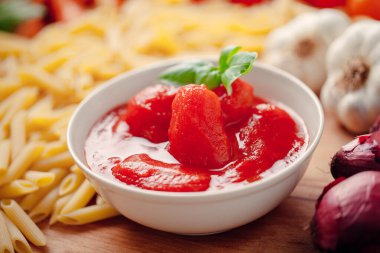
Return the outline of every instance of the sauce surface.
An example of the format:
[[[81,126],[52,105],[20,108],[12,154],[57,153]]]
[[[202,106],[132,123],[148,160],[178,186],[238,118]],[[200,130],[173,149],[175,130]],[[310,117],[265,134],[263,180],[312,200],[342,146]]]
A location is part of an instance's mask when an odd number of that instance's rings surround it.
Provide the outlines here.
[[[255,97],[255,101],[250,117],[236,124],[227,125],[226,129],[232,148],[233,159],[226,165],[220,168],[202,168],[188,167],[179,163],[167,150],[169,142],[154,143],[144,138],[133,136],[129,131],[129,127],[125,120],[125,116],[127,109],[127,105],[122,105],[110,111],[94,125],[86,141],[85,150],[86,157],[89,167],[96,172],[112,180],[145,189],[161,191],[206,191],[237,187],[253,182],[282,170],[297,159],[306,149],[308,142],[308,137],[306,129],[301,119],[287,107]]]

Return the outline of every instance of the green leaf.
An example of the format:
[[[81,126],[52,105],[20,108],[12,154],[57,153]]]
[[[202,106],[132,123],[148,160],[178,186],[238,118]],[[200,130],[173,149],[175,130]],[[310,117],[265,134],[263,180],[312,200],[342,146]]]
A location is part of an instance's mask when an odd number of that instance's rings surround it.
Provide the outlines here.
[[[235,54],[230,60],[228,68],[222,73],[221,78],[222,81],[226,89],[228,94],[232,94],[232,83],[238,78],[246,74],[251,70],[253,66],[253,62],[255,61],[257,57],[257,53],[253,52],[252,53],[248,52],[242,52]]]
[[[213,89],[219,86],[221,82],[221,77],[218,68],[214,66],[210,65],[206,65],[206,66],[199,67],[196,69],[195,80],[194,84],[205,84],[209,89]]]
[[[191,62],[179,64],[169,68],[163,72],[160,76],[160,80],[165,83],[172,85],[185,85],[193,83],[195,83],[196,73],[198,69],[199,68],[205,66],[211,66],[211,63],[206,62],[202,61],[198,61],[194,62]]]
[[[257,53],[241,52],[239,54],[240,46],[228,46],[222,50],[219,60],[219,67],[215,66],[209,62],[203,61],[189,62],[176,65],[163,72],[160,76],[160,80],[165,83],[172,85],[203,84],[205,84],[209,89],[213,89],[217,87],[222,83],[223,83],[229,95],[233,92],[231,86],[236,79],[249,72],[252,68],[253,63],[257,57]]]
[[[219,59],[219,67],[220,73],[223,73],[228,67],[231,59],[241,48],[240,46],[236,46],[232,45],[233,46],[228,46],[222,49]]]
[[[44,16],[45,9],[43,5],[38,4],[34,4],[29,1],[23,0],[4,0],[0,2],[0,30],[11,32],[15,30],[19,24],[27,20]]]

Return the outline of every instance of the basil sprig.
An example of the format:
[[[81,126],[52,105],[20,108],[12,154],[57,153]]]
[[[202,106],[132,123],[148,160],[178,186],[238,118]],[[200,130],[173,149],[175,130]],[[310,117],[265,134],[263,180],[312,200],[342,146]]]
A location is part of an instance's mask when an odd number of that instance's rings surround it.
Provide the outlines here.
[[[239,46],[226,46],[221,52],[219,59],[219,66],[214,66],[211,62],[205,61],[196,61],[181,63],[165,70],[160,76],[160,80],[165,83],[172,85],[204,84],[210,89],[214,89],[222,83],[225,87],[229,95],[232,93],[232,83],[238,78],[248,73],[253,68],[253,63],[257,57],[257,53],[253,52],[239,52],[240,48]]]

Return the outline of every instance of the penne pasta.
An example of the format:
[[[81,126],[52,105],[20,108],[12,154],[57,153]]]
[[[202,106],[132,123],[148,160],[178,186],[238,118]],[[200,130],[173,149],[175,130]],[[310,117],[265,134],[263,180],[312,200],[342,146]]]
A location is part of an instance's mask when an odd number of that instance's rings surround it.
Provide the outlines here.
[[[55,174],[51,172],[46,172],[36,171],[30,170],[25,173],[24,176],[25,179],[35,183],[37,186],[41,187],[45,187],[53,183],[55,179]]]
[[[67,168],[73,165],[74,161],[72,157],[68,151],[61,153],[51,157],[40,160],[34,163],[32,167],[33,170],[44,171],[46,171],[52,168],[57,167],[63,168]]]
[[[58,216],[59,216],[62,209],[70,199],[71,198],[73,194],[69,194],[67,195],[62,197],[57,200],[54,206],[52,214],[50,218],[49,223],[51,225],[55,224],[58,220]]]
[[[16,157],[20,152],[25,145],[26,141],[26,115],[25,111],[19,111],[13,118],[11,122],[10,132],[10,136],[12,152],[12,159],[14,160]]]
[[[75,164],[74,165],[70,167],[70,171],[77,174],[83,174],[80,168]]]
[[[71,173],[65,177],[62,181],[59,188],[59,195],[61,196],[74,192],[83,182],[85,178],[83,174],[81,173]]]
[[[46,237],[38,227],[25,212],[17,203],[16,201],[7,199],[0,202],[0,206],[8,217],[20,230],[28,240],[37,246],[46,246]]]
[[[68,94],[69,90],[66,89],[65,85],[61,83],[62,81],[52,76],[52,75],[45,71],[41,69],[35,67],[29,66],[31,67],[26,68],[21,71],[20,70],[19,76],[22,82],[26,84],[30,84],[31,83],[41,88],[41,89],[49,91],[52,94],[58,97],[64,97]]]
[[[32,90],[36,90],[33,88],[24,88],[15,92],[9,96],[4,100],[0,102],[0,119],[2,119],[5,115],[9,109],[15,102],[19,101],[24,97],[25,97],[28,92],[35,92]]]
[[[0,141],[0,177],[5,174],[8,168],[9,164],[11,151],[10,142],[9,140],[3,140],[5,141]]]
[[[58,221],[59,221],[65,224],[74,225],[79,225],[86,224],[98,221],[116,216],[120,215],[118,211],[116,211],[113,207],[106,203],[107,204],[95,205],[94,205],[82,208],[69,213],[63,214],[62,214],[58,217]]]
[[[37,191],[26,196],[19,202],[21,206],[24,210],[28,211],[35,207],[41,199],[45,196],[53,189],[58,185],[67,173],[66,169],[56,168],[49,171],[49,172],[54,174],[55,178],[53,183],[45,187],[42,187]]]
[[[13,162],[12,162],[7,171],[1,178],[0,176],[0,186],[5,184],[11,182],[11,181],[21,177],[33,162],[38,158],[41,153],[43,149],[41,143],[33,142],[31,142],[25,146],[20,153]]]
[[[0,199],[5,198],[15,198],[34,192],[38,190],[38,186],[34,183],[30,181],[21,179],[16,179],[18,180],[11,181],[11,182],[0,187]]]
[[[107,202],[98,194],[96,197],[96,205],[99,205],[104,204]]]
[[[34,222],[37,223],[45,219],[50,215],[53,210],[55,203],[59,197],[59,190],[57,186],[56,188],[49,192],[29,213],[29,215]]]
[[[14,252],[11,239],[7,228],[5,219],[2,212],[0,210],[0,253],[9,253]]]
[[[13,247],[17,253],[32,253],[32,250],[29,244],[26,239],[21,232],[11,220],[5,215],[2,216],[5,218],[6,225],[12,242]],[[1,214],[1,210],[0,212]]]
[[[61,211],[61,214],[65,214],[81,208],[85,206],[91,199],[95,194],[95,190],[89,182],[88,180],[85,180],[73,195]]]
[[[4,139],[5,135],[7,135],[7,131],[10,123],[15,114],[19,111],[27,108],[32,104],[34,103],[37,98],[38,92],[38,90],[34,88],[25,88],[25,93],[22,93],[23,96],[20,96],[19,100],[17,100],[13,101],[8,109],[5,114],[0,123],[1,135],[2,135],[0,139]]]
[[[46,144],[43,152],[41,156],[41,160],[42,159],[48,158],[63,152],[67,151],[67,147],[66,142],[64,142],[59,140],[57,141],[50,142]]]

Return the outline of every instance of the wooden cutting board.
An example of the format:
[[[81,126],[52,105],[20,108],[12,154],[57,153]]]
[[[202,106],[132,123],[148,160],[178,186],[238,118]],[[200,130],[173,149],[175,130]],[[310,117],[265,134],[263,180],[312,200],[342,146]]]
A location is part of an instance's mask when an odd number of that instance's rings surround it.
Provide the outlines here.
[[[125,252],[235,252],[289,252],[293,253],[318,252],[313,247],[310,236],[309,223],[314,212],[315,201],[321,192],[323,187],[332,180],[329,170],[329,162],[334,153],[345,143],[353,138],[338,126],[335,120],[328,116],[326,119],[324,132],[307,172],[292,194],[279,206],[261,219],[241,227],[221,234],[205,236],[184,236],[171,234],[150,229],[133,222],[123,217],[118,217],[97,223],[81,226],[69,226],[58,224],[50,227],[44,222],[42,227],[48,238],[48,245],[44,248],[34,249],[38,252],[112,252],[116,253]]]

